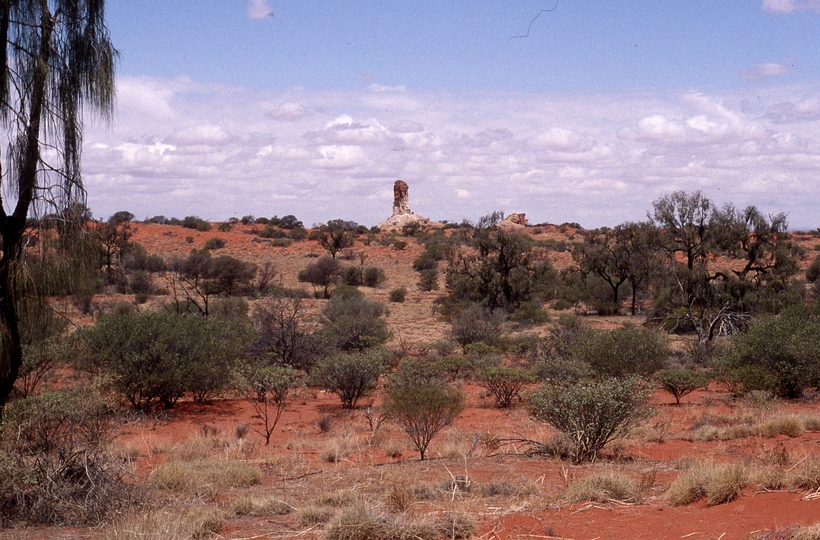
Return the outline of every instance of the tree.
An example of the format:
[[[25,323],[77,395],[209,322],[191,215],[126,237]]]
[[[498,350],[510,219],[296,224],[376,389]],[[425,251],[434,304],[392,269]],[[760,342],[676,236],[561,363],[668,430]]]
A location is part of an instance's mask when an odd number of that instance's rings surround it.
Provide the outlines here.
[[[512,312],[522,303],[530,300],[534,292],[534,277],[538,265],[534,262],[532,250],[533,242],[531,238],[521,233],[504,229],[497,226],[504,215],[500,212],[495,212],[481,218],[472,232],[470,240],[472,250],[453,250],[446,273],[446,283],[452,298],[456,300],[467,300],[481,303],[491,310],[500,309]]]
[[[657,373],[655,378],[660,384],[662,389],[672,395],[676,399],[676,404],[680,404],[680,399],[685,396],[701,388],[706,388],[711,380],[707,373],[697,372],[689,369],[675,368],[662,370]]]
[[[318,239],[323,248],[328,252],[334,260],[338,252],[354,244],[354,240],[350,233],[359,226],[355,222],[338,219],[327,221],[327,224],[320,226],[318,232]]]
[[[711,234],[709,223],[712,213],[712,202],[699,191],[692,193],[687,193],[683,191],[676,191],[669,195],[664,196],[653,202],[654,211],[650,218],[664,233],[662,245],[671,253],[682,253],[686,261],[687,268],[692,270],[696,264],[705,260],[710,250]]]
[[[339,262],[334,258],[323,256],[314,263],[309,264],[306,268],[298,273],[298,281],[311,283],[314,287],[314,293],[318,297],[315,289],[318,286],[323,288],[323,298],[330,298],[330,288],[339,282],[342,272],[342,268]]]
[[[21,296],[17,281],[24,269],[23,244],[28,218],[32,212],[53,208],[59,212],[84,198],[80,169],[84,112],[87,107],[106,119],[111,116],[114,93],[114,67],[116,52],[111,43],[104,16],[104,1],[82,2],[73,0],[49,1],[20,0],[13,2],[3,2],[0,11],[0,45],[2,49],[0,72],[0,121],[8,138],[3,154],[9,159],[9,166],[0,173],[0,237],[3,241],[0,259],[0,332],[4,336],[0,354],[0,406],[5,404],[20,369],[22,354],[18,323],[18,307],[28,299]],[[43,157],[42,148],[56,150],[47,162]]]
[[[306,323],[306,310],[300,298],[277,296],[258,301],[254,307],[253,317],[259,338],[254,348],[260,353],[273,358],[276,363],[292,366],[301,369],[308,369],[314,364],[314,358],[321,349],[321,345],[318,339],[309,332]]]
[[[265,446],[268,446],[273,432],[284,410],[291,400],[293,389],[299,385],[299,377],[297,371],[293,367],[284,365],[272,365],[259,367],[250,367],[245,374],[246,395],[262,425],[261,430],[255,427],[252,428],[265,438]]]

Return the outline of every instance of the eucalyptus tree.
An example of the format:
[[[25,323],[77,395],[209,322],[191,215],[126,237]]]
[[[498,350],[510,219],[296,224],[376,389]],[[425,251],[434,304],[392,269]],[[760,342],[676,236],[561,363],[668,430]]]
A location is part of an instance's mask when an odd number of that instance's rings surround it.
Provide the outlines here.
[[[5,403],[19,371],[22,355],[18,310],[23,303],[34,301],[39,297],[36,284],[26,278],[24,239],[29,218],[51,212],[60,213],[85,197],[80,171],[83,125],[87,109],[108,120],[113,112],[115,51],[105,23],[104,0],[1,0],[0,6],[0,121],[6,140],[0,144],[5,166],[0,169],[0,237],[2,241],[0,266],[0,407]]]

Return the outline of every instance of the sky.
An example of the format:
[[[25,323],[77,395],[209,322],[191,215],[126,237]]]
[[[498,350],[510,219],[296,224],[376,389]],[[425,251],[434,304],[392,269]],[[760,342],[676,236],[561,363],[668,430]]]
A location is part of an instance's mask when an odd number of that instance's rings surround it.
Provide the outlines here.
[[[85,130],[83,171],[90,209],[101,218],[125,209],[138,217],[195,215],[214,221],[247,215],[271,217],[294,214],[308,225],[340,218],[371,226],[391,216],[394,180],[407,181],[412,211],[434,220],[473,221],[493,211],[525,212],[531,223],[577,222],[589,228],[645,219],[653,201],[676,190],[701,191],[718,205],[755,206],[768,213],[787,212],[791,230],[817,229],[820,188],[820,0],[759,0],[664,2],[629,0],[512,0],[505,2],[442,0],[341,1],[213,0],[186,2],[109,0],[105,5],[112,41],[119,52],[116,115],[109,125],[89,121]]]

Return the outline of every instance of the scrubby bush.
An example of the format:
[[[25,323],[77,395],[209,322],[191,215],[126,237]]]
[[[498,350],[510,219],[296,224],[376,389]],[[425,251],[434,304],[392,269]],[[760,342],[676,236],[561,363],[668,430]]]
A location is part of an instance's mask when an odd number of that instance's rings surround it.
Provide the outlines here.
[[[651,412],[649,405],[652,389],[645,380],[635,377],[622,378],[610,378],[595,382],[584,381],[546,386],[530,394],[528,401],[531,416],[536,420],[548,423],[567,436],[574,446],[573,462],[580,463],[595,459],[599,451],[610,441],[624,435],[635,425],[649,416]]]
[[[334,258],[323,256],[314,263],[309,264],[305,269],[299,272],[297,277],[300,282],[306,282],[312,284],[315,292],[317,287],[321,287],[323,292],[322,298],[330,298],[330,289],[339,282],[342,274],[342,268],[339,262]]]
[[[15,401],[6,406],[0,430],[0,525],[6,526],[18,522],[29,524],[96,525],[136,500],[136,489],[126,483],[126,471],[122,463],[105,450],[112,437],[115,418],[115,408],[98,393],[91,390],[62,390],[37,395]]]
[[[319,360],[311,372],[311,380],[313,384],[324,387],[339,397],[343,408],[350,409],[355,407],[359,399],[371,391],[375,386],[378,379],[385,371],[384,359],[381,351],[369,351],[349,354],[345,353],[333,354]]]
[[[538,360],[532,364],[531,371],[537,380],[547,383],[560,383],[575,382],[586,379],[591,378],[594,373],[591,367],[585,362],[570,358],[548,357]]]
[[[415,384],[392,384],[385,399],[385,408],[390,418],[398,424],[410,438],[420,455],[420,459],[424,461],[429,444],[439,431],[453,422],[454,418],[464,409],[464,397],[460,390],[439,383],[419,381]]]
[[[670,353],[666,336],[656,331],[629,326],[611,331],[590,331],[578,333],[570,339],[568,353],[571,358],[588,363],[599,375],[621,377],[632,375],[649,376],[664,367]]]
[[[708,385],[711,379],[707,374],[687,369],[674,368],[662,370],[657,373],[655,377],[660,384],[662,389],[669,393],[675,398],[676,404],[680,404],[680,399],[684,396],[689,394]]]
[[[451,336],[464,350],[469,344],[481,342],[491,346],[498,345],[502,339],[502,325],[506,317],[502,310],[490,311],[478,305],[472,305],[461,311],[458,318],[451,323]]]
[[[779,316],[763,316],[753,322],[746,333],[735,336],[732,340],[732,345],[717,362],[718,372],[722,380],[730,384],[736,392],[743,393],[755,390],[765,390],[785,398],[799,397],[805,388],[817,385],[820,380],[820,317],[803,306],[788,309]]]
[[[401,288],[392,289],[389,294],[389,298],[391,302],[402,303],[405,301],[407,292],[406,288],[400,287]]]
[[[368,300],[358,291],[354,288],[355,293],[334,294],[321,313],[323,326],[322,334],[331,346],[346,351],[355,351],[362,350],[377,346],[385,342],[389,338],[390,334],[383,316],[386,311],[383,305],[377,302]]]
[[[485,366],[480,369],[478,373],[479,384],[488,390],[493,394],[497,406],[501,408],[508,408],[516,397],[520,397],[520,393],[527,385],[535,379],[529,371],[514,367],[500,366]]]
[[[363,271],[363,285],[369,287],[377,287],[387,280],[384,270],[377,267],[365,267]]]
[[[259,301],[254,305],[253,319],[258,338],[252,349],[253,354],[266,357],[277,363],[292,366],[298,369],[309,370],[322,351],[324,344],[319,336],[313,334],[308,327],[306,309],[300,297],[274,296]]]
[[[224,389],[229,382],[232,369],[250,338],[248,325],[241,321],[219,318],[202,318],[185,315],[154,313],[134,313],[121,316],[104,316],[86,332],[93,350],[88,368],[104,373],[117,391],[121,392],[135,409],[146,410],[160,403],[171,408],[185,392],[191,392],[196,400],[204,401]]]
[[[434,268],[429,269],[424,269],[419,272],[419,280],[417,283],[419,290],[427,292],[431,291],[438,290],[439,286],[438,280],[439,274],[438,270]]]
[[[265,440],[265,446],[269,445],[271,436],[284,410],[292,398],[292,390],[298,386],[299,382],[298,372],[293,367],[285,365],[260,365],[252,363],[245,366],[242,375],[244,386],[245,394],[253,407],[257,417],[261,422],[261,427],[252,426]]]
[[[216,250],[224,248],[227,244],[226,240],[222,238],[214,237],[207,240],[202,248],[209,251],[212,250]]]

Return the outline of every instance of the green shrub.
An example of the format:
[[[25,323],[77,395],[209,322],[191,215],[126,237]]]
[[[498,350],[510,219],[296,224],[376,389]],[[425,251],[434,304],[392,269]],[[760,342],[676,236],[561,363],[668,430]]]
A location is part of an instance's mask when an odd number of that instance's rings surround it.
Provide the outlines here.
[[[784,398],[798,398],[806,387],[816,386],[820,380],[820,318],[804,307],[795,307],[784,311],[779,317],[771,316],[760,317],[751,324],[748,331],[733,338],[731,348],[716,362],[720,378],[732,385],[735,391],[741,393],[757,390],[766,390]]]
[[[501,343],[503,334],[502,325],[507,316],[502,310],[489,311],[477,305],[472,305],[462,311],[458,318],[451,323],[451,336],[465,351],[467,346],[474,343],[481,342],[491,346],[495,346]]]
[[[419,383],[415,384],[391,385],[385,400],[385,408],[389,417],[401,427],[410,438],[420,455],[421,461],[425,459],[427,450],[431,441],[440,430],[451,424],[453,420],[464,409],[464,397],[460,390],[437,383]]]
[[[424,269],[419,272],[419,281],[416,283],[419,290],[427,292],[431,291],[438,290],[439,286],[438,279],[439,274],[437,269],[434,268],[430,269]]]
[[[377,302],[368,300],[358,291],[354,289],[356,294],[334,294],[321,313],[323,317],[322,322],[324,326],[322,333],[331,346],[346,351],[360,351],[380,345],[389,339],[390,334],[383,316],[386,310],[383,305]]]
[[[363,271],[362,284],[367,287],[377,287],[386,281],[385,271],[377,267],[365,267]]]
[[[258,365],[250,364],[245,367],[243,374],[245,394],[255,411],[255,417],[261,421],[261,427],[252,426],[265,440],[265,446],[269,445],[271,436],[281,416],[292,397],[292,390],[298,386],[300,381],[297,370],[292,367],[285,365]]]
[[[479,384],[490,391],[493,395],[497,406],[501,408],[508,408],[516,397],[520,397],[520,393],[534,378],[530,372],[519,368],[503,366],[485,366],[478,371]]]
[[[592,368],[585,362],[569,358],[548,357],[534,362],[530,370],[538,380],[547,383],[552,383],[573,382],[591,378],[593,374]]]
[[[146,410],[160,403],[169,408],[188,390],[198,402],[208,399],[224,389],[229,382],[233,367],[242,354],[244,346],[250,341],[250,328],[245,322],[213,317],[207,318],[150,312],[116,316],[104,316],[86,332],[94,351],[90,367],[106,374],[115,388],[125,396],[134,408]]]
[[[392,243],[393,248],[400,251],[405,249],[408,245],[406,241],[398,240]]]
[[[437,365],[439,370],[447,375],[450,379],[455,380],[461,379],[467,377],[473,369],[473,363],[469,360],[463,357],[454,355],[447,355],[437,361]]]
[[[405,301],[407,292],[406,288],[402,287],[391,290],[389,294],[389,298],[391,302],[402,303]]]
[[[371,351],[348,354],[342,353],[328,356],[319,360],[311,372],[312,383],[323,387],[339,396],[343,408],[352,409],[360,398],[373,390],[378,379],[385,371],[383,356],[379,351]]]
[[[622,377],[632,375],[649,376],[663,368],[670,353],[666,336],[654,330],[642,329],[631,326],[610,331],[589,331],[579,333],[570,340],[568,353],[571,358],[587,363],[600,375]]]
[[[227,244],[226,240],[222,238],[214,237],[207,240],[202,248],[209,251],[212,250],[216,250],[224,248]]]
[[[599,382],[578,382],[545,386],[529,395],[530,415],[536,420],[548,423],[567,436],[576,448],[572,459],[577,463],[594,460],[601,449],[610,441],[626,434],[631,428],[652,414],[648,403],[653,389],[645,380],[635,377],[605,379]]]
[[[657,373],[655,377],[661,385],[661,388],[673,396],[676,400],[676,404],[680,404],[680,399],[684,396],[707,386],[711,379],[707,374],[686,369],[675,368],[662,370]]]

